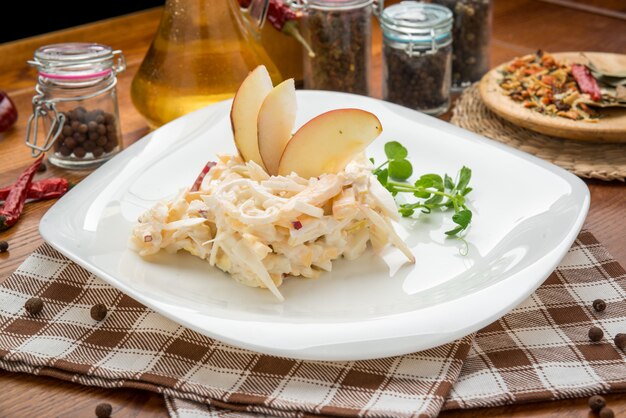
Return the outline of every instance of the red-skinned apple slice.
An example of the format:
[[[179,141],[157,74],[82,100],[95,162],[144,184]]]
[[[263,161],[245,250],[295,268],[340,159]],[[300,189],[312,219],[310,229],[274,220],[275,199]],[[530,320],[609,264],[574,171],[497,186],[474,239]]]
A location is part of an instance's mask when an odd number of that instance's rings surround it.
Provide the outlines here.
[[[257,124],[257,118],[259,110],[266,96],[269,94],[273,87],[271,79],[265,67],[261,65],[252,71],[241,84],[233,100],[230,116],[235,145],[244,161],[254,161],[262,167],[264,167],[259,151],[258,145]]]
[[[359,109],[348,109],[333,110],[322,114],[312,119],[300,128],[289,141],[280,159],[278,175],[289,175],[292,171],[305,178],[315,177],[325,173],[336,173],[342,170],[356,155],[364,150],[382,131],[382,125],[378,118],[372,113]]]
[[[274,175],[278,174],[278,169],[281,156],[287,144],[290,140],[296,117],[297,105],[294,81],[293,79],[288,79],[275,87],[266,97],[259,111],[257,120],[258,146],[261,158],[267,171],[270,175]]]

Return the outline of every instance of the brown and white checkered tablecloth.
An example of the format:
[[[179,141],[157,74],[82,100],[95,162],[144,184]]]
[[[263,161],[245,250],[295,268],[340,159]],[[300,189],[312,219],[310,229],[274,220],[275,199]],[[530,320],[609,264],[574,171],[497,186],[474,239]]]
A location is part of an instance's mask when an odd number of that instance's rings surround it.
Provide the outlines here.
[[[500,320],[473,335],[437,348],[404,356],[368,361],[344,362],[314,362],[267,356],[223,344],[184,328],[149,310],[74,264],[46,245],[30,256],[0,288],[0,368],[51,376],[84,384],[106,387],[135,387],[163,393],[172,417],[225,417],[330,415],[347,417],[366,416],[376,417],[435,416],[441,409],[468,408],[581,396],[597,393],[626,390],[626,355],[612,344],[612,337],[619,332],[626,332],[626,272],[589,233],[583,231],[559,267],[536,293]],[[45,309],[35,317],[25,313],[24,302],[32,296],[40,296],[45,302]],[[110,308],[107,318],[100,323],[90,318],[89,311],[94,303],[104,303]],[[592,323],[604,329],[605,337],[601,343],[589,343],[587,333]],[[605,299],[607,310],[599,314],[590,307],[595,298]]]
[[[486,407],[507,404],[588,396],[600,393],[626,391],[626,354],[614,346],[613,337],[619,333],[626,333],[626,271],[588,231],[582,231],[572,247],[556,269],[537,291],[524,302],[499,320],[479,331],[476,336],[461,373],[446,401],[443,409]],[[589,341],[588,330],[595,325],[604,331],[604,339],[597,343]],[[594,299],[603,299],[607,305],[605,312],[596,312],[591,305]]]

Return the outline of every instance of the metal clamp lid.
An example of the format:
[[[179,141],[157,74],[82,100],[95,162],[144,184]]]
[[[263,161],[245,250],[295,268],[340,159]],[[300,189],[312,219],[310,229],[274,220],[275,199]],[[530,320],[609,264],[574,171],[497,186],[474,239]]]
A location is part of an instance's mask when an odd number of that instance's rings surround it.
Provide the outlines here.
[[[40,101],[41,96],[35,96],[33,99],[33,113],[29,118],[27,124],[25,144],[31,148],[31,155],[36,158],[41,154],[48,151],[52,146],[61,133],[65,122],[66,117],[64,113],[57,111],[56,104],[52,102]],[[39,146],[38,143],[40,119],[46,120],[47,117],[50,121],[50,128],[46,135],[43,145]]]

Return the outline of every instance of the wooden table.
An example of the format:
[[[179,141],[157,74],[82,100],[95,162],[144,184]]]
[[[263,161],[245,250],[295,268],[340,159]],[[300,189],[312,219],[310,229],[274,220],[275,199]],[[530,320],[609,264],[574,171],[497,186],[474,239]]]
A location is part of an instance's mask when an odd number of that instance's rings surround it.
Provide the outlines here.
[[[124,51],[129,69],[119,77],[119,99],[125,144],[131,143],[148,132],[147,125],[131,104],[129,89],[130,83],[152,39],[160,18],[160,8],[144,12],[0,45],[0,90],[8,91],[18,107],[20,118],[16,126],[0,136],[0,185],[11,183],[31,160],[29,150],[23,145],[26,121],[31,111],[31,102],[36,75],[25,63],[31,58],[36,47],[56,42],[77,41],[100,42]],[[549,51],[587,50],[626,53],[626,5],[623,0],[495,0],[492,64],[496,65],[518,55],[529,53],[539,48]],[[104,401],[114,404],[114,417],[146,417],[167,416],[163,401],[159,395],[137,390],[107,390],[23,374],[0,371],[0,417],[94,416],[94,406]],[[626,186],[619,182],[586,181],[591,191],[591,206],[586,225],[622,264],[626,266]],[[0,233],[0,240],[8,240],[11,247],[8,253],[0,254],[0,281],[4,280],[42,242],[37,229],[40,218],[53,202],[29,203],[22,220],[8,232]],[[470,417],[477,416],[502,417],[554,417],[587,416],[586,398],[525,405],[443,413],[447,417]],[[375,29],[373,92],[380,97],[380,32]],[[626,394],[607,396],[617,416],[626,416]],[[64,175],[78,182],[85,174],[70,173],[51,167],[44,176]]]

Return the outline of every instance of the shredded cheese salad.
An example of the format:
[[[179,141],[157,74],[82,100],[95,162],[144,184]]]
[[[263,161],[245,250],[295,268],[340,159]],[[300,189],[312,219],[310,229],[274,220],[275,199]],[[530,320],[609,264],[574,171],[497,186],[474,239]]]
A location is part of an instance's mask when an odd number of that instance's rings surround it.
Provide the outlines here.
[[[201,183],[182,191],[173,199],[159,203],[142,215],[132,233],[131,244],[142,256],[157,253],[162,249],[168,252],[187,251],[228,273],[238,282],[253,287],[267,288],[280,300],[284,299],[278,288],[287,276],[312,278],[332,269],[332,261],[342,256],[351,260],[360,256],[370,244],[376,252],[390,243],[402,251],[410,262],[416,262],[413,254],[394,230],[390,220],[397,220],[398,214],[394,199],[372,174],[372,164],[362,156],[348,164],[345,169],[336,174],[323,174],[317,178],[305,179],[292,172],[289,176],[270,176],[257,164],[252,161],[244,162],[239,156],[221,155],[215,165],[208,164]]]

